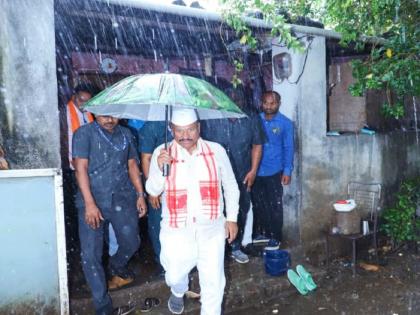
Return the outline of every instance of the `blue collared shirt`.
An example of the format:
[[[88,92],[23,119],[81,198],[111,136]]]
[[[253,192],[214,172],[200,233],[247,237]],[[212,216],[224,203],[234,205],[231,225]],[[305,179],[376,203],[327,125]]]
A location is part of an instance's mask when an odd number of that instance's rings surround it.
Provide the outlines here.
[[[257,175],[260,176],[270,176],[280,172],[286,175],[290,176],[292,172],[293,168],[294,144],[294,131],[293,122],[285,116],[279,112],[270,120],[266,120],[264,112],[260,114],[268,141],[263,146],[263,153]]]

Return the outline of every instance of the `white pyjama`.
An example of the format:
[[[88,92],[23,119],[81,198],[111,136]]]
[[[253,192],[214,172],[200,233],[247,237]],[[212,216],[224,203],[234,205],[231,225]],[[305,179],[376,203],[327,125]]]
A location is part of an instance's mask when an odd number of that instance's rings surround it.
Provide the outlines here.
[[[202,224],[192,223],[186,227],[180,228],[173,228],[166,226],[162,226],[160,234],[161,250],[160,258],[161,263],[165,270],[165,279],[173,294],[178,297],[182,297],[188,289],[188,274],[196,265],[199,273],[199,280],[201,291],[201,315],[220,315],[226,280],[224,272],[225,232],[225,219],[222,217],[211,223]]]

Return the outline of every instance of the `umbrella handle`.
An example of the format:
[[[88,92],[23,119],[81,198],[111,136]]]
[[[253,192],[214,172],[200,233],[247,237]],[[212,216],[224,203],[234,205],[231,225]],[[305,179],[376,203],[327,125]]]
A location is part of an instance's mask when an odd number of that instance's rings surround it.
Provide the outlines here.
[[[168,164],[163,164],[162,174],[165,178],[166,177],[169,175],[170,165]]]
[[[169,105],[165,105],[165,141],[164,146],[165,150],[167,150],[168,142],[168,134],[169,116]],[[169,175],[170,165],[168,164],[163,164],[162,174],[165,178],[166,177]]]

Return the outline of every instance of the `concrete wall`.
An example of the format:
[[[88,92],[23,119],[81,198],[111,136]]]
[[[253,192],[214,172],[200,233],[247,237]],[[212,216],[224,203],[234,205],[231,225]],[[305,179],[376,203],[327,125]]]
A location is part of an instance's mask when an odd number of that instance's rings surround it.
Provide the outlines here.
[[[401,181],[406,178],[420,175],[420,147],[416,142],[414,132],[396,132],[388,134],[378,134],[373,136],[365,135],[348,135],[336,137],[330,137],[324,136],[319,139],[321,145],[314,145],[309,136],[312,130],[307,130],[302,135],[303,140],[302,165],[302,204],[300,222],[301,240],[306,252],[316,255],[323,255],[322,244],[322,231],[328,228],[334,213],[332,206],[333,201],[346,197],[348,182],[352,181],[368,183],[380,183],[382,187],[382,206],[386,207],[391,202],[393,195]]]
[[[368,135],[360,134],[349,134],[338,136],[326,136],[327,126],[327,100],[325,38],[315,37],[310,47],[305,68],[298,84],[292,84],[303,68],[304,54],[292,53],[292,77],[282,82],[276,81],[273,73],[274,89],[282,95],[281,111],[295,122],[296,132],[296,141],[295,168],[292,185],[285,189],[284,202],[285,238],[293,244],[300,244],[309,256],[324,254],[322,233],[330,224],[333,214],[332,202],[347,196],[347,183],[353,181],[383,184],[383,204],[388,204],[402,179],[420,174],[420,146],[416,141],[416,133],[398,131],[385,134]],[[283,47],[273,46],[273,55],[288,50]],[[304,42],[308,45],[308,40],[304,38]]]
[[[303,151],[303,133],[307,126],[315,123],[311,117],[314,113],[325,116],[326,110],[326,94],[321,92],[326,90],[326,72],[319,69],[325,69],[325,39],[322,37],[309,37],[304,34],[297,34],[306,48],[305,53],[297,53],[289,51],[275,40],[273,42],[273,56],[280,53],[287,52],[291,53],[291,62],[292,72],[290,77],[281,81],[277,80],[273,71],[273,89],[279,93],[282,99],[281,104],[280,111],[294,122],[295,130],[295,154],[294,163],[295,167],[292,176],[292,181],[290,185],[285,187],[283,200],[284,204],[284,237],[292,246],[301,243],[301,231],[302,227],[300,222],[303,196],[302,184],[305,174],[302,167]],[[324,110],[318,113],[310,111],[314,104],[324,104]],[[321,133],[325,134],[326,126],[326,121],[320,123],[320,126],[318,121],[313,129],[319,128]],[[316,133],[310,136],[315,146],[318,141],[319,135]],[[301,111],[305,107],[308,111]],[[305,58],[307,54],[307,59],[305,64]]]
[[[6,149],[11,168],[24,169],[60,167],[59,142],[59,129],[57,103],[57,86],[55,54],[54,11],[54,0],[18,0],[14,1],[0,0],[0,19],[1,23],[0,32],[0,142]]]

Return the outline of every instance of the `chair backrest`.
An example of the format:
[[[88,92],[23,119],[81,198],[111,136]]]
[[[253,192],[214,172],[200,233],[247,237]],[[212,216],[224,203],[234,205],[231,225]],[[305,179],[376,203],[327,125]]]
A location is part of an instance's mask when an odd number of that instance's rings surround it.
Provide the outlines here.
[[[377,213],[380,209],[381,185],[376,183],[372,184],[361,183],[357,182],[350,182],[348,185],[348,194],[349,198],[354,199],[357,205],[357,209],[362,217],[370,216],[370,219],[376,221]]]

